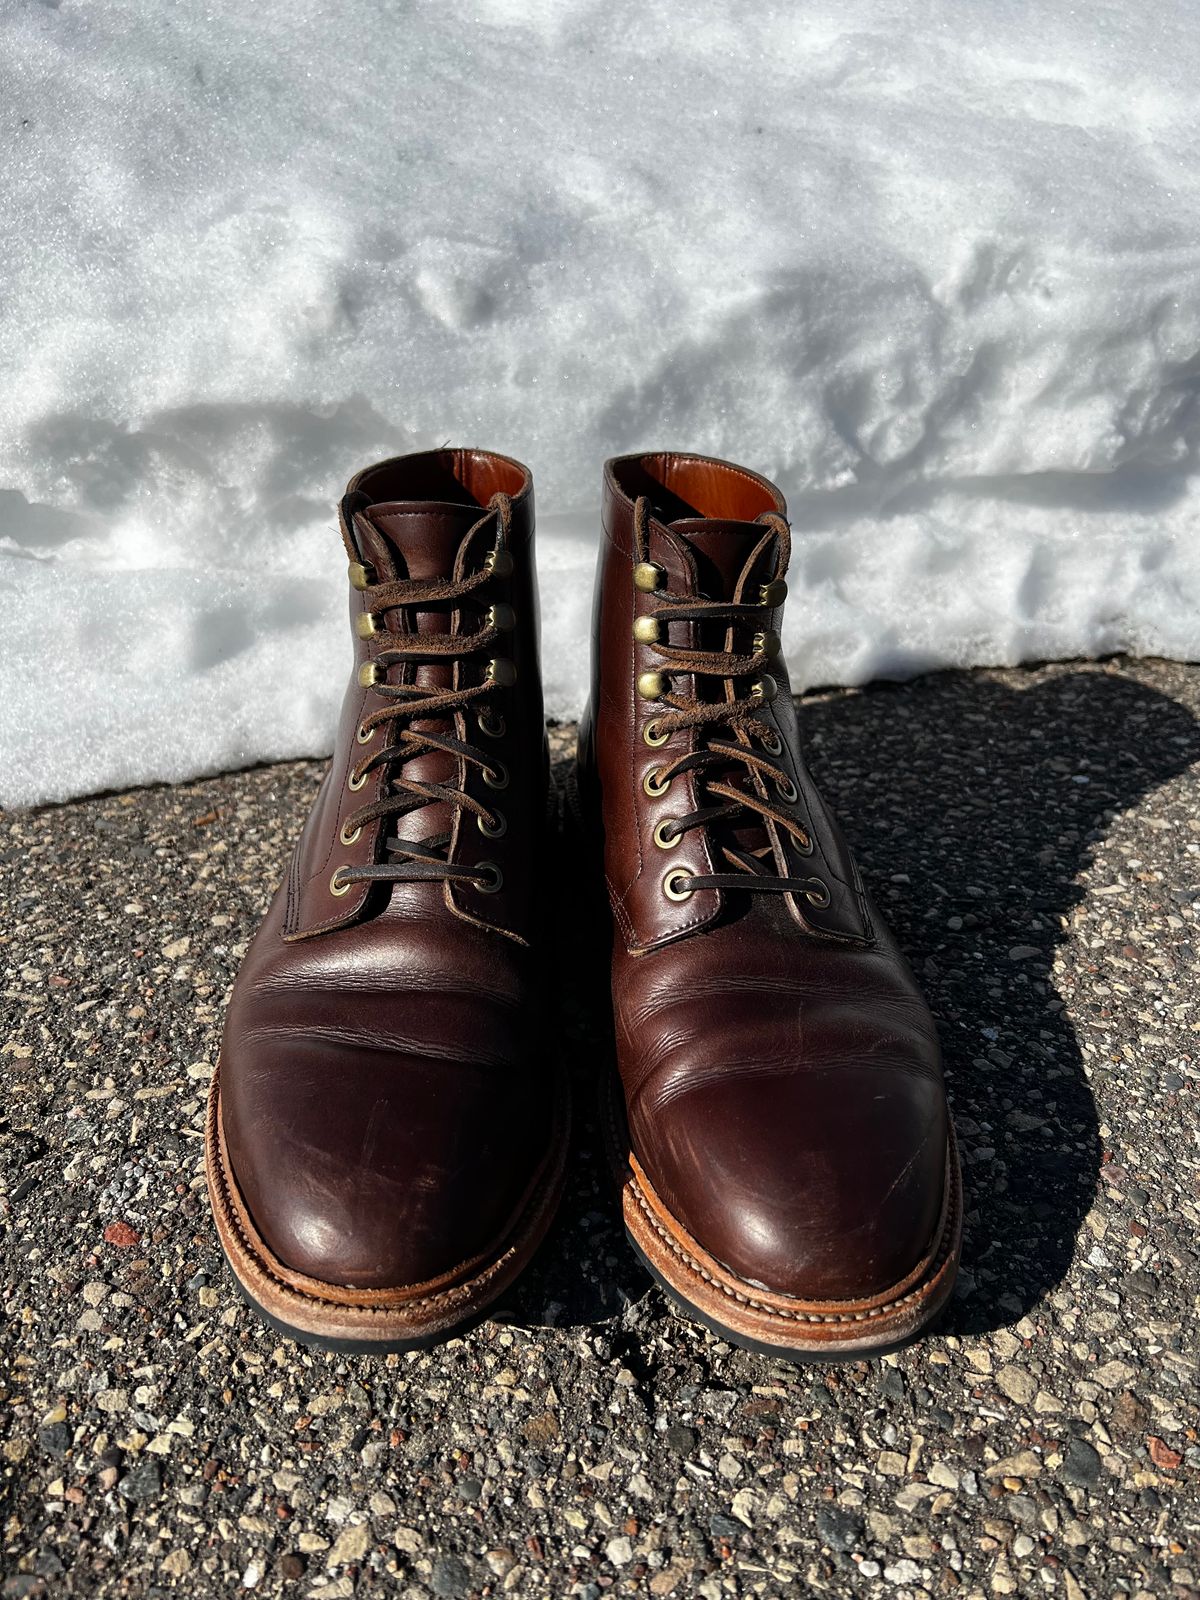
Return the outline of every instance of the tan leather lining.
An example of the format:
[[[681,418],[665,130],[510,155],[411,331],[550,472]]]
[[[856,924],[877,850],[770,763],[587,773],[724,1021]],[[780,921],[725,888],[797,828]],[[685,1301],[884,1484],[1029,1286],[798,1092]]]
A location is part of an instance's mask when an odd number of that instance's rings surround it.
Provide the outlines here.
[[[645,493],[655,505],[657,515],[668,521],[694,516],[720,519],[752,521],[763,511],[783,512],[784,503],[777,489],[758,474],[719,459],[684,453],[654,452],[614,458],[606,465],[612,481],[631,501]]]
[[[527,491],[532,481],[526,469],[513,459],[492,453],[468,448],[449,448],[395,457],[363,469],[350,480],[346,493],[363,493],[375,502],[400,501],[434,501],[453,504],[472,504],[484,509],[495,493],[504,493],[515,499]]]

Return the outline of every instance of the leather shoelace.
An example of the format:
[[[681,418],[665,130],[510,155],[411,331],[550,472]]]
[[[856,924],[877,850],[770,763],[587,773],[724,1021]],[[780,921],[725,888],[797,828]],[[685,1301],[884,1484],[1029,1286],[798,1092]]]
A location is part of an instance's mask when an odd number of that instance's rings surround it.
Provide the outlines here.
[[[776,733],[760,714],[775,692],[762,617],[769,604],[675,596],[659,589],[660,603],[645,614],[657,623],[659,638],[652,643],[663,673],[718,680],[724,697],[707,700],[670,691],[658,696],[671,710],[656,717],[650,726],[659,738],[688,728],[704,732],[705,740],[695,750],[658,768],[651,776],[661,794],[675,778],[692,771],[709,802],[671,820],[663,841],[670,846],[693,830],[736,823],[753,814],[789,835],[800,855],[812,855],[815,844],[802,822],[767,797],[767,784],[794,801],[796,792],[785,774],[751,744],[752,738],[779,753]],[[756,852],[718,841],[731,871],[696,875],[682,868],[666,875],[674,898],[685,899],[698,889],[730,889],[802,894],[816,907],[829,904],[829,889],[821,878],[784,875],[773,870],[773,852],[769,842]],[[669,643],[671,623],[710,624],[726,623],[726,650],[697,649]],[[782,580],[790,555],[790,529],[784,517],[764,512],[756,520],[777,533],[776,579]],[[635,561],[648,564],[650,503],[644,496],[635,503],[634,528]],[[713,767],[727,768],[734,760],[747,768],[747,788],[710,773]],[[749,651],[732,649],[735,628],[755,629],[753,646]],[[738,694],[738,681],[753,679],[749,692]],[[732,743],[712,735],[731,733]]]
[[[372,685],[375,693],[393,702],[364,718],[358,733],[359,743],[368,744],[379,729],[434,718],[447,718],[484,700],[503,684],[505,674],[492,670],[512,663],[491,661],[481,682],[446,688],[387,682],[386,670],[393,665],[434,660],[467,661],[491,651],[513,619],[496,603],[487,610],[483,625],[471,632],[430,633],[377,631],[371,637],[379,647],[373,659],[380,674]],[[478,747],[449,733],[417,730],[405,725],[394,740],[357,764],[350,774],[350,788],[360,789],[373,770],[386,767],[390,780],[386,794],[348,815],[343,826],[349,833],[385,817],[401,817],[440,801],[474,816],[485,833],[498,838],[504,830],[502,818],[456,784],[416,779],[404,773],[405,764],[429,752],[444,752],[479,770],[497,790],[508,784],[505,767]],[[497,493],[467,536],[468,542],[490,516],[497,517],[497,539],[484,567],[458,580],[396,580],[369,585],[363,593],[367,611],[379,615],[397,606],[414,611],[455,606],[472,598],[478,606],[488,583],[512,569],[507,542],[511,508],[508,497]],[[495,892],[501,881],[498,868],[485,862],[473,867],[453,863],[443,853],[452,835],[443,831],[417,841],[391,836],[384,843],[390,859],[373,865],[342,867],[335,876],[338,887],[363,882],[468,881],[484,892]]]

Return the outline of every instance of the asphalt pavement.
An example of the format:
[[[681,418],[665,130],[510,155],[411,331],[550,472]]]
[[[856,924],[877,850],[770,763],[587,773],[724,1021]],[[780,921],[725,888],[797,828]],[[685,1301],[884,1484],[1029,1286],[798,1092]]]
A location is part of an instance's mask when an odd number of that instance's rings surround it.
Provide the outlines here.
[[[811,764],[939,1017],[964,1164],[967,1233],[961,1286],[941,1331],[898,1356],[840,1367],[794,1368],[744,1353],[676,1315],[628,1250],[599,1146],[595,1086],[612,1067],[594,987],[548,971],[546,993],[580,1110],[567,1198],[538,1262],[492,1320],[431,1352],[371,1359],[301,1351],[245,1309],[218,1254],[200,1163],[204,1104],[226,993],[309,805],[321,765],[300,762],[1,817],[4,1114],[0,1123],[2,1596],[368,1596],[808,1596],[1200,1597],[1197,1094],[1200,1083],[1200,667],[1117,660],[1023,670],[950,673],[800,701]],[[560,878],[564,941],[578,905],[568,859]]]

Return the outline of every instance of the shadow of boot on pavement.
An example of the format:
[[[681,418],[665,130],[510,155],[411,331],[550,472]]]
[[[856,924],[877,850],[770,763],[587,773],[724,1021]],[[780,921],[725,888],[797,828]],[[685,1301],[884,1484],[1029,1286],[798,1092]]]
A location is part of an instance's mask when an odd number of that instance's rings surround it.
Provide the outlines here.
[[[943,1326],[946,1331],[975,1334],[1010,1324],[1035,1307],[1065,1276],[1093,1198],[1103,1157],[1097,1112],[1077,1030],[1083,1022],[1096,1044],[1088,1059],[1093,1074],[1134,1069],[1109,1060],[1103,1020],[1131,1002],[1110,998],[1109,948],[1087,957],[1088,927],[1101,928],[1105,900],[1086,897],[1080,879],[1114,819],[1200,758],[1200,724],[1180,704],[1136,680],[1136,663],[1030,670],[1023,687],[1012,687],[1014,674],[943,674],[805,704],[801,716],[815,777],[843,823],[870,888],[908,954],[938,1020],[964,1168],[965,1236],[961,1283]],[[1055,971],[1070,927],[1073,956]]]

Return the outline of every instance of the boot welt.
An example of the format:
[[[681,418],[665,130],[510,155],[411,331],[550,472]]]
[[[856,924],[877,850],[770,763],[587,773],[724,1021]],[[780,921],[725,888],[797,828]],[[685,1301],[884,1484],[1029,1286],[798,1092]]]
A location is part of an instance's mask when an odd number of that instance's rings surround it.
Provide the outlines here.
[[[564,1182],[569,1134],[569,1113],[566,1083],[560,1073],[556,1082],[550,1147],[503,1239],[483,1253],[424,1283],[377,1289],[356,1289],[303,1276],[279,1261],[259,1234],[242,1198],[229,1161],[221,1120],[219,1062],[210,1087],[206,1122],[205,1165],[209,1196],[221,1246],[243,1298],[276,1330],[307,1345],[350,1353],[384,1353],[425,1347],[476,1321],[510,1286],[536,1253],[554,1217]]]
[[[743,1280],[708,1254],[664,1204],[622,1137],[623,1121],[614,1105],[609,1122],[616,1146],[625,1229],[632,1245],[651,1275],[686,1312],[722,1337],[759,1354],[799,1363],[848,1361],[885,1354],[906,1345],[929,1330],[946,1307],[955,1283],[961,1251],[962,1191],[958,1153],[952,1126],[948,1140],[944,1194],[940,1219],[928,1251],[907,1276],[878,1295],[856,1301],[804,1300],[772,1292]]]

